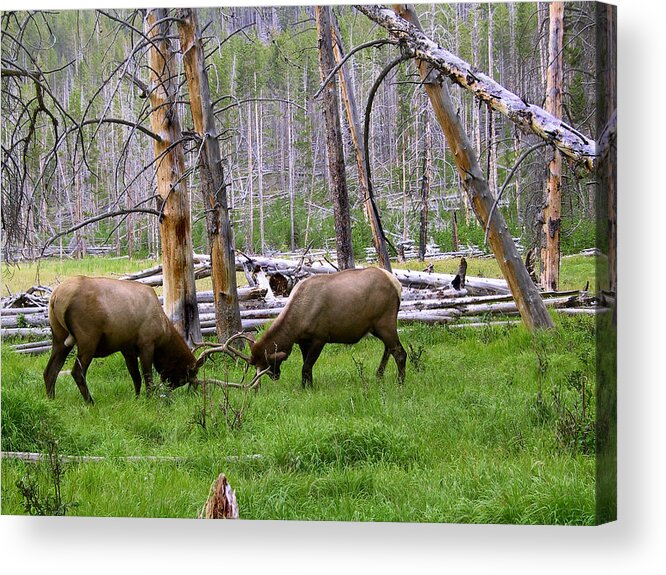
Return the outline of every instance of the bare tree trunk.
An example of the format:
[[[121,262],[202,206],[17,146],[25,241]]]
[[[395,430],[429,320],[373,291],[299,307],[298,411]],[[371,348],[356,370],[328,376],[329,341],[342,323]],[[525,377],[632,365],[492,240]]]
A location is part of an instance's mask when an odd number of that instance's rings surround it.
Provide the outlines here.
[[[432,166],[431,154],[432,142],[432,137],[428,112],[425,115],[425,130],[423,160],[423,171],[421,185],[421,205],[420,222],[419,245],[419,258],[422,262],[425,258],[428,230],[428,222],[429,202],[430,186]]]
[[[355,95],[347,65],[343,65],[339,71],[339,77],[342,95],[347,115],[356,157],[359,177],[359,186],[365,209],[372,233],[375,250],[377,254],[379,266],[391,272],[390,259],[379,214],[374,199],[371,194],[368,179],[368,169],[365,159],[365,145],[363,132],[359,118]],[[333,41],[333,46],[336,63],[340,62],[344,56],[344,50],[337,20],[334,13],[332,13]]]
[[[253,174],[253,153],[252,135],[253,131],[252,110],[251,103],[248,103],[247,141],[248,142],[247,151],[247,158],[248,166],[247,170],[248,184],[248,197],[249,205],[248,209],[249,215],[249,223],[247,229],[247,248],[251,253],[254,249],[254,197]]]
[[[407,171],[406,150],[407,144],[405,141],[405,133],[403,130],[402,137],[402,187],[403,195],[402,200],[403,222],[402,240],[409,240],[408,208],[408,194]]]
[[[559,282],[561,202],[561,192],[560,187],[562,162],[561,155],[558,150],[553,150],[553,157],[548,166],[548,177],[545,196],[545,204],[543,212],[543,225],[541,259],[541,283],[544,289],[550,291],[558,291]],[[562,117],[563,48],[564,2],[551,2],[549,6],[550,23],[549,28],[548,61],[545,110],[556,117]]]
[[[185,183],[185,167],[181,128],[176,106],[177,76],[175,69],[175,57],[168,35],[169,27],[166,9],[150,9],[145,13],[144,30],[151,43],[149,51],[151,120],[152,130],[161,137],[155,141],[154,148],[156,162],[157,190],[161,211],[160,224],[164,281],[163,291],[165,311],[179,332],[189,344],[201,341],[201,332],[196,301],[189,199]]]
[[[264,215],[264,200],[263,177],[263,122],[261,106],[259,101],[255,101],[256,144],[257,150],[257,175],[259,210],[260,246],[260,252],[263,256],[266,250],[265,234]],[[257,83],[255,73],[255,93]],[[261,99],[262,95],[260,91],[258,98]]]
[[[205,67],[205,54],[195,11],[187,8],[180,10],[178,25],[189,94],[191,111],[195,130],[201,139],[202,150],[198,157],[206,212],[207,230],[211,259],[211,274],[213,287],[217,337],[223,342],[242,329],[237,293],[234,250],[232,230],[229,219],[226,189],[215,120],[210,93],[208,77]]]
[[[497,163],[497,144],[495,136],[496,127],[495,126],[495,119],[491,110],[486,107],[488,139],[487,141],[488,167],[488,181],[490,190],[494,197],[497,197],[498,190]],[[492,4],[488,2],[488,73],[491,78],[495,78],[494,61],[493,34],[494,8]]]
[[[289,79],[287,79],[287,99],[289,103],[287,105],[287,132],[288,176],[288,184],[290,223],[290,249],[293,253],[296,248],[295,215],[294,209],[295,197],[294,157],[295,153],[293,143],[293,113],[291,103],[291,96]]]
[[[614,6],[600,6],[596,9],[601,13],[597,18],[599,29],[599,57],[598,72],[603,76],[598,80],[601,86],[598,100],[599,128],[600,134],[609,128],[607,123],[611,122],[616,111],[616,37],[617,31],[616,10]],[[607,288],[613,292],[617,292],[617,153],[615,135],[612,135],[606,147],[605,143],[606,138],[599,138],[604,141],[602,148],[602,164],[599,171],[599,198],[605,191],[606,209],[597,209],[597,220],[602,223],[600,232],[606,234],[608,242],[608,283]],[[602,222],[604,213],[606,217],[606,222]]]
[[[326,129],[326,136],[332,200],[335,222],[337,259],[339,269],[354,268],[349,205],[347,190],[341,128],[338,110],[337,85],[333,77],[324,88],[322,96]],[[326,79],[335,66],[332,43],[331,30],[331,10],[329,6],[316,6],[315,12],[317,22],[320,72],[322,82]]]
[[[517,251],[516,247],[500,212],[496,211],[488,224],[489,217],[494,202],[468,137],[464,132],[459,118],[450,97],[446,84],[440,84],[436,75],[430,76],[432,69],[427,62],[416,60],[418,69],[426,91],[430,99],[437,118],[453,151],[453,156],[473,208],[481,224],[485,226],[489,225],[489,242],[503,275],[507,282],[522,318],[529,330],[553,327],[553,322]],[[416,13],[412,5],[395,5],[394,10],[403,18],[420,30],[420,24]]]

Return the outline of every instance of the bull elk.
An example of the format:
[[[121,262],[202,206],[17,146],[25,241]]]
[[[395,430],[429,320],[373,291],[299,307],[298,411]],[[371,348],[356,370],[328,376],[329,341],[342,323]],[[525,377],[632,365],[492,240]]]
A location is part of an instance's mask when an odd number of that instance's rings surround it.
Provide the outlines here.
[[[384,352],[377,371],[379,378],[383,375],[389,356],[393,356],[397,365],[399,381],[404,383],[406,354],[397,334],[397,316],[400,305],[402,289],[400,282],[391,273],[379,268],[371,267],[362,269],[351,269],[327,275],[313,276],[297,284],[286,305],[272,325],[252,347],[250,361],[260,373],[268,370],[268,375],[273,379],[280,378],[280,365],[291,353],[294,344],[298,344],[303,355],[302,386],[312,385],[312,369],[326,343],[354,344],[370,332],[384,343]]]
[[[250,361],[232,345],[234,339],[245,337],[241,334],[234,335],[225,344],[206,351],[197,359],[164,312],[152,287],[130,281],[96,277],[76,276],[65,280],[53,290],[49,303],[48,315],[52,333],[52,346],[51,355],[44,372],[44,378],[47,396],[54,399],[56,378],[75,344],[78,349],[77,357],[71,374],[86,402],[94,404],[86,380],[86,373],[93,359],[121,352],[134,384],[135,394],[139,397],[143,377],[147,394],[153,386],[152,366],[170,388],[174,389],[187,383],[196,384],[202,383],[196,376],[204,361],[214,352],[221,352]],[[258,372],[249,386],[255,387],[264,372]],[[247,387],[242,385],[213,381],[221,385]]]

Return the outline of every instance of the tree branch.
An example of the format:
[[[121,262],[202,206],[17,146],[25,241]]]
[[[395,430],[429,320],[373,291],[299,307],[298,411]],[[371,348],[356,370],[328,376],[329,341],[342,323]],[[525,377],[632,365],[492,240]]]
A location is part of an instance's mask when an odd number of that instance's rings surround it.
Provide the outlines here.
[[[129,209],[123,209],[98,215],[87,219],[79,223],[64,231],[58,233],[47,240],[42,249],[41,255],[42,257],[47,247],[53,243],[57,239],[63,236],[74,232],[88,225],[108,218],[131,214],[132,213],[142,213],[151,214],[159,217],[161,213],[156,210],[149,208],[133,208]]]

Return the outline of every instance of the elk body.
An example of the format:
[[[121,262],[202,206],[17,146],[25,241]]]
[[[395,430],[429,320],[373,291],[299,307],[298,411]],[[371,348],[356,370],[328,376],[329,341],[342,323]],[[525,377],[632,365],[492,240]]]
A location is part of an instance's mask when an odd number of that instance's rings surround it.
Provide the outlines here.
[[[302,386],[312,385],[312,368],[326,343],[354,344],[370,332],[384,343],[384,352],[377,371],[377,376],[382,376],[390,355],[394,357],[398,370],[399,382],[404,383],[406,354],[397,334],[397,315],[401,300],[402,289],[399,281],[390,273],[379,268],[372,267],[363,269],[351,269],[327,275],[313,276],[297,284],[286,305],[272,325],[252,347],[250,362],[259,371],[267,370],[272,379],[278,379],[280,375],[280,365],[290,354],[294,343],[299,346],[303,355]]]
[[[116,352],[122,352],[137,395],[141,392],[142,371],[147,393],[152,387],[152,365],[172,389],[188,383],[195,383],[199,365],[196,358],[164,312],[153,289],[135,282],[95,277],[76,276],[65,280],[55,288],[50,298],[48,315],[53,337],[51,356],[44,372],[44,378],[47,396],[54,399],[56,378],[74,345],[78,347],[78,355],[72,370],[72,375],[85,401],[94,404],[86,382],[86,373],[93,358],[107,356]]]

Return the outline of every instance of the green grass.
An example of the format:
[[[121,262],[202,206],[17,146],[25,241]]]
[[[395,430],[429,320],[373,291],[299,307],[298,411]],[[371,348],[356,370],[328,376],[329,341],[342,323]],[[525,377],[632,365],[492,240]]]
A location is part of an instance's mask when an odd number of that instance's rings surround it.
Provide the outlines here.
[[[314,368],[314,390],[300,389],[301,356],[297,348],[283,367],[281,381],[265,381],[257,394],[230,390],[228,399],[237,410],[245,403],[240,426],[232,424],[222,389],[213,388],[204,429],[202,390],[182,388],[170,394],[136,398],[121,355],[94,360],[87,378],[97,405],[87,407],[69,374],[59,377],[55,401],[46,400],[42,375],[48,356],[20,356],[2,345],[2,450],[47,452],[56,441],[60,454],[105,456],[105,461],[68,463],[61,483],[62,503],[77,502],[66,513],[84,516],[195,517],[204,504],[212,481],[223,471],[237,493],[241,518],[591,525],[595,522],[594,396],[595,372],[595,323],[591,317],[556,317],[556,330],[534,336],[521,327],[453,329],[421,325],[399,326],[402,343],[424,348],[419,369],[409,360],[405,385],[398,385],[393,359],[382,381],[373,375],[382,353],[382,344],[370,336],[355,346],[328,345]],[[39,486],[41,498],[48,499],[54,488],[48,465],[2,459],[2,514],[25,514],[18,481],[32,478]],[[154,262],[93,258],[61,264],[52,259],[41,264],[41,284],[76,273],[117,274],[146,267]],[[581,288],[588,279],[594,284],[595,259],[578,256],[562,259],[562,289]],[[220,360],[206,367],[205,375],[240,380],[241,367]],[[12,292],[35,284],[34,266],[22,265],[10,277]],[[471,259],[467,273],[496,278],[500,272],[492,259]],[[171,455],[176,461],[127,461],[122,456]],[[436,261],[436,272],[456,273],[458,260]],[[586,411],[582,414],[582,389],[586,389]],[[408,262],[407,267],[420,270],[423,263]],[[74,359],[71,355],[64,369],[71,369]]]
[[[202,392],[180,388],[167,397],[136,398],[121,356],[95,360],[89,372],[89,384],[97,405],[87,408],[69,374],[58,379],[56,401],[46,400],[41,375],[47,356],[23,357],[2,349],[2,449],[6,451],[47,451],[50,440],[57,439],[60,453],[109,456],[105,462],[68,463],[62,483],[62,501],[79,503],[67,514],[92,516],[195,517],[218,473],[224,472],[236,491],[242,518],[435,522],[592,524],[594,520],[594,458],[576,442],[561,438],[558,406],[563,401],[574,410],[578,395],[570,383],[573,373],[593,381],[594,327],[592,320],[562,318],[556,331],[535,339],[521,327],[481,330],[450,330],[425,326],[401,326],[402,341],[426,346],[422,372],[409,365],[405,386],[398,385],[393,363],[382,381],[373,376],[383,348],[378,340],[367,338],[355,346],[327,346],[315,368],[315,389],[304,391],[300,388],[300,354],[296,351],[284,365],[280,382],[266,381],[258,394],[249,394],[240,429],[231,430],[222,412],[223,392],[216,388],[212,394],[214,409],[204,430],[201,424]],[[25,475],[37,473],[34,465],[5,459],[2,466],[2,513],[23,514],[22,498],[15,484]],[[129,455],[167,455],[186,458],[176,462],[129,462],[113,457]],[[238,367],[220,362],[207,369],[210,376],[240,378]],[[50,486],[44,464],[37,466],[45,490]],[[234,406],[242,404],[242,393],[235,390],[229,395]]]

